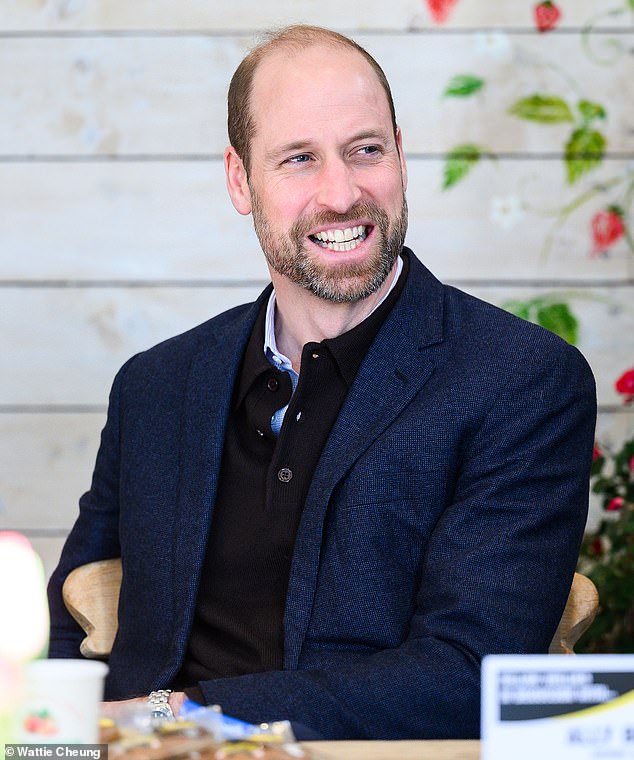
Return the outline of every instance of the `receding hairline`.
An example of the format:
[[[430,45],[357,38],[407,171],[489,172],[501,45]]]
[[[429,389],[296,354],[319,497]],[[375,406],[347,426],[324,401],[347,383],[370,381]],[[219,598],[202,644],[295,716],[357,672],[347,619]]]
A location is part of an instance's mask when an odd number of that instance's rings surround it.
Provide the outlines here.
[[[393,132],[396,139],[397,129],[395,110],[390,85],[381,67],[371,54],[353,40],[333,30],[313,25],[296,24],[268,30],[259,35],[257,43],[244,58],[236,70],[229,86],[229,140],[245,163],[247,173],[250,155],[250,143],[255,131],[255,123],[252,111],[252,101],[255,77],[262,63],[278,54],[283,55],[290,59],[311,47],[324,46],[356,53],[365,60],[372,70],[385,94],[391,117]],[[236,101],[241,98],[243,113],[241,117],[237,119],[236,108]],[[236,97],[236,84],[239,80],[242,88],[240,95]]]

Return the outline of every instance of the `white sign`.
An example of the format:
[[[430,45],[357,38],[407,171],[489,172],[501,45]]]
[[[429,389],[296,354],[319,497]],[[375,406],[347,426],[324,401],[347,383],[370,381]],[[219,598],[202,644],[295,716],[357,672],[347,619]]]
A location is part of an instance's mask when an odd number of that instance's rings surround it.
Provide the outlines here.
[[[482,668],[482,760],[634,760],[634,655],[494,655],[484,658]]]

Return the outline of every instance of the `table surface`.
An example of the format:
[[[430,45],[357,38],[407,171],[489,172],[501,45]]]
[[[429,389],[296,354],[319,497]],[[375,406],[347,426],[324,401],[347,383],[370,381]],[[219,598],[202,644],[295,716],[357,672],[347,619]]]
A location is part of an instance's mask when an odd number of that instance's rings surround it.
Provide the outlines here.
[[[480,742],[476,740],[417,741],[327,741],[303,742],[301,745],[311,750],[316,760],[480,760]]]

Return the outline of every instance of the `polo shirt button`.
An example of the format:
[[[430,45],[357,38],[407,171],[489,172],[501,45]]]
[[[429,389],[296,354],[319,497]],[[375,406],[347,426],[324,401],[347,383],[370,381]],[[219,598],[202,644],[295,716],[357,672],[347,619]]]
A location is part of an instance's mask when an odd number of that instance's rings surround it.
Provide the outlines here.
[[[258,436],[263,437],[264,435],[264,434],[260,429],[256,429],[256,434],[257,432]]]
[[[287,483],[292,479],[293,475],[292,471],[288,468],[283,468],[278,471],[277,477],[280,482]]]
[[[268,379],[267,384],[267,388],[271,391],[276,391],[279,387],[279,383],[277,379],[272,377]]]
[[[319,358],[319,353],[315,352],[312,353],[312,358],[315,359]]]

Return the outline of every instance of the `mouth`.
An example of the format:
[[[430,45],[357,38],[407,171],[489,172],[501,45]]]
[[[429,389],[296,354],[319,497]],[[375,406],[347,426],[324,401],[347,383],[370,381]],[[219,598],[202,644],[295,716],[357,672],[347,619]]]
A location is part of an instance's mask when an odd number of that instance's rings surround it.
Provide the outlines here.
[[[335,228],[325,229],[313,234],[308,235],[310,240],[322,248],[338,252],[355,250],[365,240],[372,230],[371,225],[358,225],[343,229]]]

